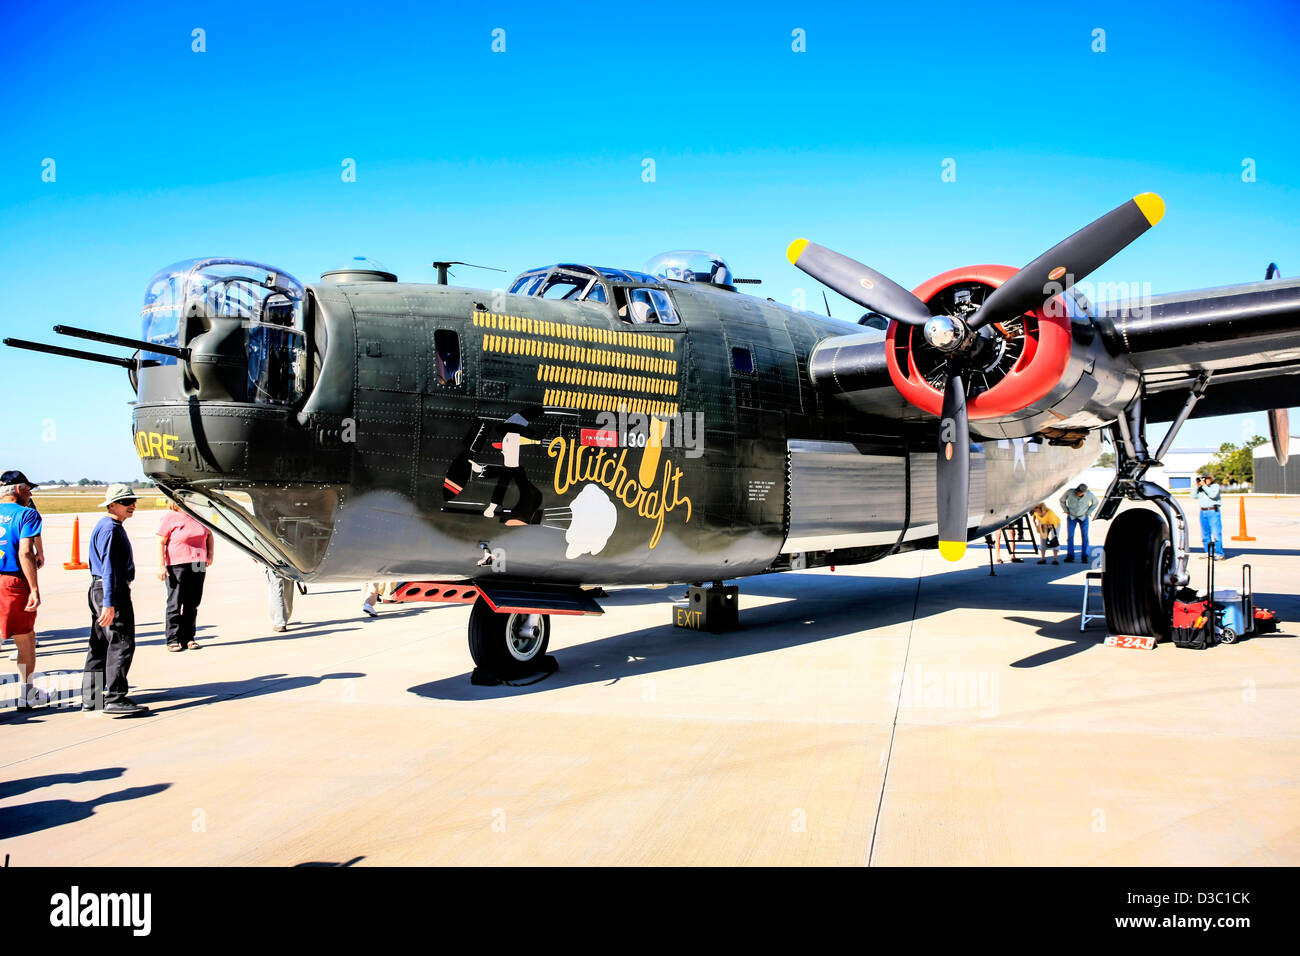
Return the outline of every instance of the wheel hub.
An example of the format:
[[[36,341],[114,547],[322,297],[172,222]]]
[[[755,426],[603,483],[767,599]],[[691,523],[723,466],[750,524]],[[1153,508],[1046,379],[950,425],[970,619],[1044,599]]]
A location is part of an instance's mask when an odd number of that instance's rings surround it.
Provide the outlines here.
[[[541,615],[512,614],[507,625],[507,643],[510,653],[516,660],[525,661],[531,660],[537,653],[544,635],[544,621]]]

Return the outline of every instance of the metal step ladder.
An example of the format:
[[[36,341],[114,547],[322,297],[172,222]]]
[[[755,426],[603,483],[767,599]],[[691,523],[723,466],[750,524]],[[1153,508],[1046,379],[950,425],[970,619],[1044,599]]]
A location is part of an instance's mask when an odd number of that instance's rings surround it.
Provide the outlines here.
[[[1081,613],[1080,631],[1085,631],[1090,621],[1097,619],[1104,619],[1105,615],[1101,586],[1103,571],[1087,571]],[[1090,611],[1090,598],[1095,581],[1098,592],[1094,603],[1101,608],[1096,611]]]

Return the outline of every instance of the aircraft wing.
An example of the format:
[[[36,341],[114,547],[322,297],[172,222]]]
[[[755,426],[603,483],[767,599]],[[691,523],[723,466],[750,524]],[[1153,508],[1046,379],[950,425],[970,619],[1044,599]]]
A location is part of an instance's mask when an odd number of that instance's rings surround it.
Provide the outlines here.
[[[1300,278],[1252,283],[1152,297],[1141,309],[1120,304],[1115,310],[1096,312],[1092,320],[1111,358],[1130,365],[1143,376],[1144,412],[1149,423],[1174,420],[1200,376],[1210,372],[1209,386],[1190,417],[1207,417],[1300,406],[1300,282]],[[898,420],[921,420],[934,417],[913,406],[893,387],[886,361],[887,344],[875,333],[853,333],[821,340],[810,361],[810,372],[815,383],[866,416]]]
[[[1146,308],[1103,313],[1094,320],[1112,352],[1126,355],[1143,376],[1146,397],[1144,410],[1149,421],[1157,422],[1175,419],[1197,377],[1210,371],[1209,385],[1191,417],[1206,417],[1300,406],[1300,279],[1276,280],[1152,297]]]

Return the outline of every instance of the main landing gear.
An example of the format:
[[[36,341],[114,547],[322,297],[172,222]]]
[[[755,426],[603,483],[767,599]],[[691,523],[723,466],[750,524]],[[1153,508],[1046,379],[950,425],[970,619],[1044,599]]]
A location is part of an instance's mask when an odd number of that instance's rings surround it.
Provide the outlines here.
[[[1112,520],[1105,543],[1102,588],[1108,629],[1112,634],[1151,635],[1162,641],[1171,635],[1173,602],[1177,591],[1188,584],[1188,527],[1185,515],[1168,490],[1144,479],[1148,468],[1160,464],[1176,434],[1206,390],[1211,373],[1200,375],[1179,415],[1170,428],[1154,456],[1149,454],[1145,439],[1145,422],[1140,395],[1111,428],[1116,455],[1116,474],[1097,513],[1098,520]],[[1126,499],[1153,503],[1158,510],[1129,510],[1115,517],[1121,504]]]
[[[1105,542],[1105,560],[1102,588],[1108,628],[1111,633],[1131,635],[1153,635],[1160,641],[1170,636],[1174,593],[1179,585],[1171,577],[1174,565],[1174,551],[1166,522],[1159,514],[1148,510],[1129,510],[1118,516],[1112,523]]]

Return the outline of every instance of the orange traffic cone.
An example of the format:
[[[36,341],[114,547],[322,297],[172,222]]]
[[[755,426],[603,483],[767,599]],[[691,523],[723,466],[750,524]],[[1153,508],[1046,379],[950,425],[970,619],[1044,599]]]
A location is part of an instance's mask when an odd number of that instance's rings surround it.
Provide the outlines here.
[[[79,527],[79,517],[74,517],[74,526],[71,553],[71,560],[63,564],[65,570],[81,570],[88,569],[89,565],[84,563],[80,560]]]
[[[1231,537],[1231,541],[1255,541],[1256,538],[1248,535],[1247,530],[1245,504],[1244,495],[1239,498],[1239,525],[1240,531],[1239,535]]]

